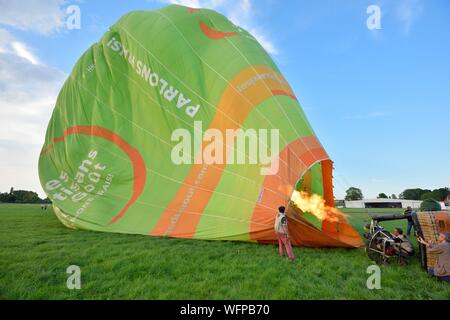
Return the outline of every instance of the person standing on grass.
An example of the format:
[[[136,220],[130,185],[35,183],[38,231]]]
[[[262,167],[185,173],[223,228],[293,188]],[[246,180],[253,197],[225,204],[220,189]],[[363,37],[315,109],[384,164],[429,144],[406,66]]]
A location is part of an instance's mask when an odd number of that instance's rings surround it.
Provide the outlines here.
[[[408,206],[404,213],[404,214],[407,218],[408,223],[407,230],[407,235],[409,238],[411,231],[411,229],[414,228],[414,234],[416,234],[416,229],[413,220],[412,216],[414,212],[410,206]]]
[[[295,258],[289,237],[288,228],[288,222],[287,218],[285,214],[285,207],[280,205],[275,221],[275,231],[277,235],[279,247],[279,252],[280,256],[284,256],[284,251],[283,246],[285,246],[289,258],[292,262]]]
[[[439,234],[438,243],[426,242],[423,238],[419,237],[418,242],[426,246],[429,252],[436,254],[436,261],[434,266],[428,269],[429,273],[435,276],[439,279],[450,283],[450,234],[443,232]]]

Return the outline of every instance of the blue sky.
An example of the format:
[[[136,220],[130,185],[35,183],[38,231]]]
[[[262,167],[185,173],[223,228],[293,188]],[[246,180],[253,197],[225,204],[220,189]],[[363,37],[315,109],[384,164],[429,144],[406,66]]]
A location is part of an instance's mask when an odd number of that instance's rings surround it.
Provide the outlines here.
[[[270,53],[295,91],[316,133],[335,163],[335,191],[337,197],[342,198],[347,187],[354,186],[361,188],[366,197],[374,197],[381,192],[398,194],[405,189],[413,187],[436,188],[450,185],[450,2],[446,0],[322,0],[316,1],[234,0],[124,1],[120,0],[100,1],[29,0],[25,1],[0,1],[0,165],[1,171],[0,192],[7,191],[11,187],[36,190],[42,196],[37,174],[37,158],[56,96],[63,82],[82,53],[92,44],[123,14],[136,9],[154,10],[171,2],[215,9],[255,35]],[[81,29],[69,31],[66,26],[66,7],[77,4],[81,14]],[[381,30],[369,30],[366,25],[368,5],[378,5],[381,10]]]

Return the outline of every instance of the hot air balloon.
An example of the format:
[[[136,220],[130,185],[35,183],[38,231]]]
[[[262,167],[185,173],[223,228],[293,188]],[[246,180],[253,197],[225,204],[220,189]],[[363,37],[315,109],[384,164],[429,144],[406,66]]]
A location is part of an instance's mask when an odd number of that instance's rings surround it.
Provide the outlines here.
[[[314,133],[293,91],[269,55],[252,35],[215,11],[172,5],[153,11],[133,11],[120,18],[99,41],[90,47],[80,58],[60,91],[48,128],[39,160],[39,173],[41,184],[53,204],[57,216],[66,227],[98,231],[212,240],[232,240],[258,242],[274,242],[276,238],[273,228],[277,207],[298,201],[297,187],[303,194],[321,196],[323,216],[306,217],[300,206],[289,206],[290,231],[293,244],[316,247],[358,247],[362,239],[341,214],[333,209],[332,162]]]

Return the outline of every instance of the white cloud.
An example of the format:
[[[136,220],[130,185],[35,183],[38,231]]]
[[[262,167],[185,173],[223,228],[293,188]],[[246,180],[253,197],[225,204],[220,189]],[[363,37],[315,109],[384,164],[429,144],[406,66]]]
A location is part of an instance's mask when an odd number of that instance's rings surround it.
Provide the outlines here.
[[[421,0],[401,0],[398,7],[397,11],[397,15],[402,24],[404,33],[408,35],[410,31],[414,22],[420,17],[424,10],[424,6]]]
[[[45,197],[45,194],[40,185],[38,175],[38,157],[40,150],[40,146],[34,145],[27,146],[25,145],[17,145],[13,146],[3,143],[0,139],[0,157],[1,173],[2,179],[0,179],[0,192],[8,192],[12,186],[17,190],[21,189],[34,191],[38,193],[40,197]]]
[[[23,58],[27,60],[33,64],[39,64],[39,62],[37,58],[31,52],[27,47],[27,46],[22,43],[15,41],[11,43],[11,46],[14,50],[17,55],[18,56]]]
[[[173,1],[168,1],[171,3],[185,6],[195,8],[199,8],[201,7],[199,1],[200,0],[171,0]]]
[[[276,55],[280,53],[274,44],[265,33],[257,24],[255,18],[251,0],[162,0],[165,2],[182,5],[195,8],[207,8],[215,10],[223,14],[236,25],[245,29],[252,34],[265,49],[265,50],[272,55]]]
[[[259,29],[255,28],[243,27],[245,29],[253,35],[261,45],[269,54],[273,55],[277,55],[279,54],[279,50],[275,47],[274,43],[269,40]]]
[[[29,31],[45,35],[47,35],[57,31],[63,27],[64,21],[66,14],[63,8],[62,8],[65,3],[65,0],[0,0],[0,24],[12,27],[20,30]]]
[[[42,64],[39,60],[26,45],[16,39],[4,29],[0,29],[0,154],[0,167],[2,171],[0,182],[0,191],[7,191],[12,186],[19,188],[27,188],[38,191],[43,195],[37,176],[37,164],[39,150],[43,142],[46,128],[60,88],[66,76],[62,71]]]

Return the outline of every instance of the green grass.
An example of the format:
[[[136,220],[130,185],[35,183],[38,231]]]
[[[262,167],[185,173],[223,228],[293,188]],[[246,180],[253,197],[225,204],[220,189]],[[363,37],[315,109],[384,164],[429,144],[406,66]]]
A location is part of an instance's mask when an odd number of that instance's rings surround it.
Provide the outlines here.
[[[392,211],[392,209],[370,209],[370,211],[355,211],[355,209],[340,209],[347,217],[355,229],[357,229],[361,233],[365,232],[361,229],[367,224],[370,223],[372,216],[380,216],[384,215],[397,214],[404,211]],[[407,228],[407,224],[406,220],[396,220],[383,222],[382,221],[381,225],[391,231],[396,227],[400,228],[406,233]],[[416,242],[415,239],[409,239]]]
[[[50,210],[43,212],[35,205],[5,205],[0,205],[0,298],[5,299],[450,299],[450,285],[436,281],[421,270],[417,257],[408,268],[395,265],[382,266],[381,290],[369,290],[366,286],[366,269],[371,263],[362,250],[293,248],[298,259],[293,263],[279,257],[276,246],[234,242],[223,242],[158,238],[144,236],[101,233],[66,229],[60,224]],[[73,264],[81,267],[82,290],[67,290],[66,285],[66,268]],[[351,220],[357,228],[361,228],[369,219],[366,214],[353,214]],[[394,221],[385,225],[391,228],[400,224]],[[401,220],[400,225],[404,227],[405,222]]]
[[[387,213],[403,213],[405,209],[401,208],[344,208],[340,210],[346,213],[372,213],[376,214]]]

